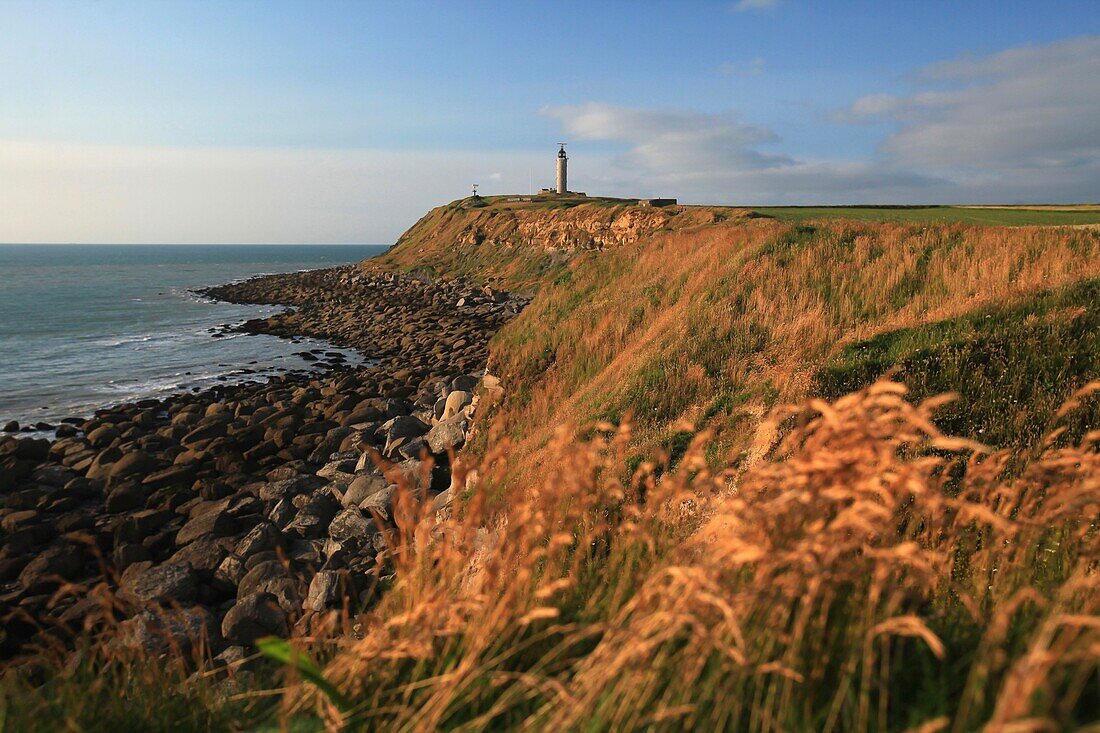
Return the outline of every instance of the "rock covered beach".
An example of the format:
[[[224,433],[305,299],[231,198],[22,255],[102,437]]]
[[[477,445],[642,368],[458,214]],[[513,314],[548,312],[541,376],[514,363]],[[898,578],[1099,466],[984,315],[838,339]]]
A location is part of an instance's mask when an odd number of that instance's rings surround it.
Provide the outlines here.
[[[291,337],[308,336],[359,350],[368,361],[360,368],[332,363],[322,375],[295,374],[101,410],[52,439],[0,435],[0,658],[12,660],[38,644],[111,629],[112,644],[155,653],[173,644],[185,650],[202,638],[223,662],[240,659],[257,638],[308,629],[328,609],[368,607],[388,583],[387,534],[393,527],[394,498],[400,483],[441,511],[453,495],[449,457],[463,445],[480,398],[500,388],[485,374],[489,338],[526,305],[527,299],[458,281],[366,271],[351,266],[253,279],[204,291],[207,296],[239,303],[285,304],[293,307],[276,316],[245,322],[240,330]]]

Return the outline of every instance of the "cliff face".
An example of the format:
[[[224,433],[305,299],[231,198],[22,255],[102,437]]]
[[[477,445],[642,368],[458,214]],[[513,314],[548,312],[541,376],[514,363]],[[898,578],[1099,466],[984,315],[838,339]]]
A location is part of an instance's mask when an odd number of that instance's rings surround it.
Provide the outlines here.
[[[590,205],[582,205],[565,210],[474,210],[465,216],[459,215],[461,230],[456,245],[524,246],[533,248],[562,250],[593,249],[631,244],[640,238],[666,226],[672,215],[662,209],[627,207],[601,207]]]
[[[392,250],[371,265],[407,269],[429,269],[438,274],[499,282],[511,288],[536,286],[552,270],[581,252],[628,247],[661,231],[670,231],[748,217],[750,212],[720,207],[641,207],[631,201],[600,199],[580,203],[550,199],[545,201],[511,202],[501,199],[485,199],[475,205],[469,200],[455,202],[432,210],[403,235]]]

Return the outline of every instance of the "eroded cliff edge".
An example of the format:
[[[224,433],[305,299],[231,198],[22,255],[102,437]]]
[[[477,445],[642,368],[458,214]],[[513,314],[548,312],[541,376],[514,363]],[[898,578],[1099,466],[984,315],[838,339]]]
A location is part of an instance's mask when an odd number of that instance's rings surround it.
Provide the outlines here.
[[[490,282],[512,291],[536,289],[556,269],[580,253],[631,246],[657,233],[703,227],[725,221],[737,221],[758,216],[749,210],[710,206],[644,206],[632,199],[587,198],[490,197],[461,199],[431,210],[400,237],[394,247],[383,255],[361,265],[368,269],[423,270],[433,274],[465,278],[480,282]]]

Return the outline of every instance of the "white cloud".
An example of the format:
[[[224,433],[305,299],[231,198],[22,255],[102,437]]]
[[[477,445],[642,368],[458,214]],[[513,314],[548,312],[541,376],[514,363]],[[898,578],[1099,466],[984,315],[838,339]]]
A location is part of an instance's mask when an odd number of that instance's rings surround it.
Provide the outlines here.
[[[900,164],[934,170],[959,178],[974,176],[1008,179],[1017,175],[1073,175],[1100,169],[1100,37],[1090,36],[1038,46],[1017,47],[983,57],[967,57],[934,64],[918,71],[914,77],[921,90],[905,98],[879,94],[859,98],[842,116],[852,121],[884,120],[896,123],[899,128],[882,143],[882,153]],[[1100,180],[1092,178],[1094,199]]]
[[[1086,37],[1038,46],[1020,47],[985,56],[972,56],[930,65],[911,75],[918,88],[911,95],[871,94],[857,99],[849,108],[834,114],[834,121],[891,123],[896,127],[881,143],[876,154],[862,160],[798,160],[775,149],[780,140],[769,128],[744,122],[734,114],[711,114],[680,110],[627,108],[594,103],[547,109],[545,113],[560,120],[567,133],[582,140],[604,140],[626,145],[626,151],[611,160],[599,183],[611,192],[627,195],[658,193],[698,201],[761,203],[961,203],[1097,201],[1100,189],[1100,37]]]
[[[778,4],[779,0],[739,0],[733,5],[733,9],[740,12],[744,11],[769,9],[774,7]]]
[[[584,104],[547,108],[544,114],[560,120],[567,134],[579,140],[608,140],[630,143],[630,150],[619,160],[624,165],[658,170],[681,169],[720,171],[732,168],[762,168],[789,161],[785,156],[778,156],[759,151],[755,146],[779,141],[774,132],[763,126],[744,124],[733,114],[709,114],[671,109],[650,109],[619,107],[594,102]]]
[[[780,142],[776,134],[766,127],[742,123],[735,114],[710,114],[679,110],[656,110],[620,107],[591,102],[581,105],[547,108],[544,113],[560,120],[566,133],[579,140],[624,142],[629,149],[610,160],[601,175],[593,178],[602,192],[626,196],[649,195],[673,195],[692,201],[756,203],[789,202],[844,203],[855,197],[868,202],[881,202],[893,196],[912,200],[933,182],[925,176],[873,162],[847,161],[798,161],[789,156],[760,150],[760,146]]]
[[[726,76],[747,77],[759,76],[763,73],[766,63],[765,59],[761,57],[756,57],[750,60],[735,62],[728,61],[723,63],[719,66],[719,72]]]
[[[526,191],[531,169],[541,173],[534,186],[548,185],[553,175],[553,150],[483,153],[468,151],[423,152],[360,150],[186,148],[118,146],[0,140],[0,242],[220,243],[225,242],[304,243],[362,242],[390,243],[432,206],[467,195],[470,184],[481,181],[483,194]]]

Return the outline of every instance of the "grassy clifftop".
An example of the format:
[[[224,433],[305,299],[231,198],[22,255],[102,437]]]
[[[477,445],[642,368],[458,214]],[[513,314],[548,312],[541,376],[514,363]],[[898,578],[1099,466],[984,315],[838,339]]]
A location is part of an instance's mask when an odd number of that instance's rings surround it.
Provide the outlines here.
[[[972,436],[1019,447],[1034,442],[1061,400],[1099,370],[1094,343],[1075,336],[1088,331],[1100,307],[1095,288],[1063,289],[1100,275],[1100,231],[1081,227],[992,226],[950,221],[977,212],[1015,223],[1067,213],[996,208],[924,207],[749,210],[707,206],[643,207],[624,199],[549,198],[521,202],[500,197],[457,201],[431,211],[402,236],[392,251],[367,266],[431,271],[540,293],[528,310],[495,338],[492,363],[514,391],[497,420],[518,447],[515,457],[534,460],[559,425],[633,417],[638,457],[660,446],[676,454],[686,440],[681,423],[714,427],[724,435],[719,447],[757,457],[765,446],[746,445],[747,426],[756,425],[776,403],[861,387],[897,367],[921,396],[953,390],[963,395],[953,413]],[[907,346],[879,353],[877,343],[904,333]],[[1052,365],[1037,386],[1028,376],[1040,363]],[[1012,416],[1000,428],[990,424],[1011,404]]]
[[[395,727],[497,727],[542,730],[1071,730],[1100,720],[1095,684],[1098,665],[1098,405],[1079,390],[1100,376],[1100,233],[1085,229],[837,219],[785,221],[733,210],[683,208],[616,240],[596,241],[632,206],[596,203],[557,211],[439,209],[404,237],[388,264],[483,276],[539,290],[530,307],[494,337],[491,362],[508,390],[462,511],[432,531],[459,539],[409,554],[406,580],[374,631],[325,668],[341,689],[353,690],[365,710],[394,710]],[[912,403],[956,391],[956,402]],[[881,381],[891,374],[911,387]]]
[[[678,231],[752,216],[751,212],[723,207],[642,207],[635,200],[549,197],[515,201],[503,196],[455,201],[432,210],[407,231],[385,255],[369,262],[367,266],[407,270],[418,269],[441,275],[460,276],[514,290],[531,289],[553,279],[573,257],[583,252],[608,250],[637,243],[661,231]]]

